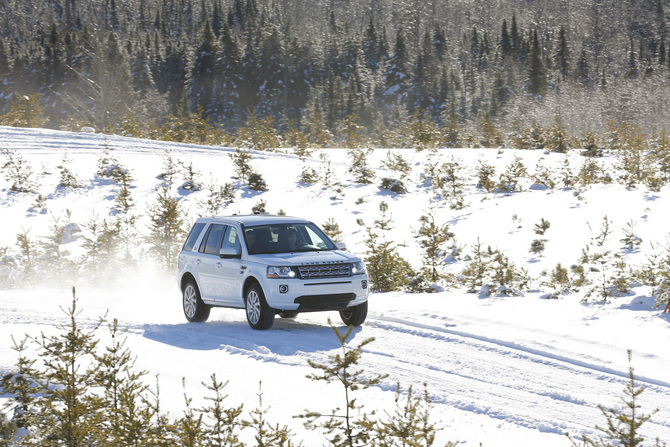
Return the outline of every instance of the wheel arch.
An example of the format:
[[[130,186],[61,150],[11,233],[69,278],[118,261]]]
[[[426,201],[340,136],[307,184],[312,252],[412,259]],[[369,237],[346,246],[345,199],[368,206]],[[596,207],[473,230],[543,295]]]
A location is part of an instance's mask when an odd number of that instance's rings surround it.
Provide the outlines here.
[[[246,294],[250,286],[254,284],[258,285],[265,294],[265,292],[261,284],[254,276],[250,276],[246,278],[242,289],[243,297],[246,301]]]
[[[192,281],[199,289],[199,287],[195,278],[190,272],[187,272],[182,275],[179,285],[180,283],[180,290],[182,290],[183,291],[186,284]]]

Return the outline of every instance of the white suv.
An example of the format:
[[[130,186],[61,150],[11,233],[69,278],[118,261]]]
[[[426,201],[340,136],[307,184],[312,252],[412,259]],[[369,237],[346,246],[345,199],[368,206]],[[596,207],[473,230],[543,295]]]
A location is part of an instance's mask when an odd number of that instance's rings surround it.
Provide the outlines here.
[[[178,268],[179,287],[182,292],[184,313],[189,322],[202,322],[208,319],[211,307],[245,308],[249,325],[255,329],[268,329],[274,324],[275,314],[285,318],[291,318],[302,312],[327,311],[339,311],[342,321],[348,325],[360,326],[368,315],[368,278],[363,260],[345,251],[343,245],[334,243],[320,228],[305,219],[281,216],[251,215],[225,217],[197,218],[179,255]]]

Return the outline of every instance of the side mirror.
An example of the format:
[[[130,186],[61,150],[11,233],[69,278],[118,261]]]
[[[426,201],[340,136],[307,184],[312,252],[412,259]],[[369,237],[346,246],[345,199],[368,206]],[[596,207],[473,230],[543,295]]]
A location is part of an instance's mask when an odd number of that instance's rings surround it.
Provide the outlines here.
[[[241,253],[237,252],[239,251],[234,248],[226,247],[225,248],[221,248],[219,253],[219,257],[223,259],[237,259],[241,258]]]
[[[346,251],[346,244],[343,242],[335,242],[336,247],[340,250]]]

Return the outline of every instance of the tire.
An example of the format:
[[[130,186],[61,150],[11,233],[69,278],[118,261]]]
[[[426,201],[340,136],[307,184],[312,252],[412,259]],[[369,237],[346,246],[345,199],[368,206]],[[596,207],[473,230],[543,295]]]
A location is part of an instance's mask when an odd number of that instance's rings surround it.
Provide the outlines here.
[[[359,326],[364,322],[367,316],[368,310],[368,300],[358,305],[346,308],[346,309],[339,312],[342,320],[346,325]]]
[[[190,322],[206,322],[209,316],[211,307],[207,305],[202,301],[198,287],[194,280],[189,280],[185,285],[183,289],[183,301],[182,299],[183,308],[186,319]]]
[[[261,288],[258,284],[252,284],[247,290],[245,294],[245,304],[247,319],[250,326],[256,330],[266,330],[271,328],[274,322],[275,316],[274,310],[268,306],[263,292]]]
[[[291,319],[296,318],[299,312],[293,311],[282,311],[277,314],[282,318],[287,319]]]

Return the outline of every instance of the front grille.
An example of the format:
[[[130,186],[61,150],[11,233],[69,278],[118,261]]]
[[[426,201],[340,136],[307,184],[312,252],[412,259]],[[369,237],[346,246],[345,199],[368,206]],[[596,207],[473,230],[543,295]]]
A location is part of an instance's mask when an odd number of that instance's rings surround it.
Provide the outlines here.
[[[308,265],[298,267],[301,278],[305,279],[320,278],[332,278],[347,277],[351,276],[351,264],[342,263],[344,264],[336,264]]]

